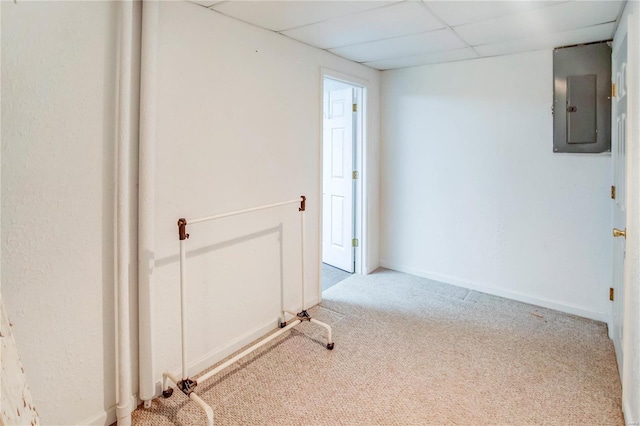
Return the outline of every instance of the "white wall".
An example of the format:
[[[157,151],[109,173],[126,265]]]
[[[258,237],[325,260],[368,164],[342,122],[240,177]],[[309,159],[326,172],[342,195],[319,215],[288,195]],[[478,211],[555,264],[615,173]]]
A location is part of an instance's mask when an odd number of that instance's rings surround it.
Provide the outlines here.
[[[165,1],[161,4],[158,68],[158,137],[156,181],[155,247],[151,248],[155,257],[154,313],[155,379],[159,381],[163,372],[180,368],[178,296],[179,286],[178,244],[176,222],[179,217],[193,218],[307,196],[305,270],[307,307],[318,302],[319,287],[322,102],[322,67],[370,81],[369,101],[370,121],[369,135],[370,187],[372,201],[377,203],[378,125],[379,72],[370,69],[192,4]],[[239,346],[275,327],[279,312],[280,248],[277,227],[283,225],[283,271],[287,308],[300,309],[300,233],[299,214],[296,205],[209,224],[189,225],[188,291],[189,319],[189,361],[193,373],[212,363]],[[369,230],[374,249],[370,251],[369,265],[377,266],[377,213]]]
[[[608,290],[611,280],[611,209],[609,195],[611,180],[610,155],[586,155],[554,154],[552,150],[552,51],[541,51],[523,54],[384,72],[382,80],[382,125],[381,265],[388,267],[601,320],[607,320],[610,312]]]
[[[114,419],[115,389],[114,286],[114,185],[117,4],[108,2],[2,2],[2,291],[35,403],[44,424],[108,424]],[[193,217],[307,195],[307,249],[305,259],[308,305],[317,302],[319,266],[319,210],[321,134],[321,66],[369,81],[369,135],[370,189],[369,268],[377,267],[379,72],[230,19],[191,3],[161,3],[158,111],[158,145],[156,219],[155,343],[157,379],[164,370],[179,368],[177,296],[178,292],[176,220],[179,216]],[[289,308],[299,305],[299,218],[296,206],[285,209],[191,229],[189,268],[191,319],[191,359],[198,369],[275,325],[279,296],[280,265],[279,224],[283,226],[284,277]],[[133,258],[131,276],[137,276]]]
[[[2,7],[2,269],[3,297],[36,407],[44,424],[105,423],[106,413],[115,405],[113,211],[116,47],[117,33],[116,4],[108,2],[3,2]]]

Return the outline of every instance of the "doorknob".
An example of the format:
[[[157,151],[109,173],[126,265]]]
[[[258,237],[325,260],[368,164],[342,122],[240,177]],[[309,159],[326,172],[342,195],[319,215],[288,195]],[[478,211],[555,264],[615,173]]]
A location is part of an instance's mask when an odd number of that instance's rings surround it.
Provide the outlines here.
[[[613,228],[613,236],[615,237],[619,237],[621,236],[626,238],[626,229],[624,230],[620,230],[616,228]]]

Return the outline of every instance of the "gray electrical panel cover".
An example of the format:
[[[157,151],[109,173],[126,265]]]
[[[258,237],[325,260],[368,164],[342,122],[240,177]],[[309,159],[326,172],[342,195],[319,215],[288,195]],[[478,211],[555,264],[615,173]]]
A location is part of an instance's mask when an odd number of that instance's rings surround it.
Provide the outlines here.
[[[553,57],[554,91],[553,119],[554,125],[553,152],[578,153],[594,153],[611,152],[611,49],[606,42],[594,44],[555,49]]]

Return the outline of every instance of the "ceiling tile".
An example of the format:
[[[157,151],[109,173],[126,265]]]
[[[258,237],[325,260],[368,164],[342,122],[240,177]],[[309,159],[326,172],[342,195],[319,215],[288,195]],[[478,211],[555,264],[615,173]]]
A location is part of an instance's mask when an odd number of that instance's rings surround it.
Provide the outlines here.
[[[500,42],[506,40],[524,38],[552,33],[567,31],[609,22],[616,20],[624,2],[620,1],[573,1],[533,10],[487,21],[459,26],[454,28],[457,33],[470,44],[475,46]]]
[[[423,54],[467,47],[451,30],[445,29],[425,33],[353,45],[335,49],[330,49],[330,51],[338,55],[357,62],[370,62]]]
[[[366,42],[420,33],[442,28],[443,26],[424,6],[421,2],[403,2],[353,15],[345,16],[283,32],[284,35],[311,45],[323,48],[333,48]]]
[[[221,2],[220,0],[185,0],[192,3],[194,3],[207,7],[209,7]]]
[[[226,1],[210,8],[233,18],[275,31],[281,31],[319,22],[341,16],[373,9],[392,4],[396,1],[370,1],[366,0],[352,1],[299,1]]]
[[[607,23],[585,28],[563,32],[528,38],[475,47],[475,50],[482,56],[495,56],[537,50],[546,49],[577,44],[606,40],[612,38],[615,28],[615,23]]]
[[[563,1],[438,1],[430,0],[425,2],[428,8],[450,26],[455,26],[475,22],[479,22],[519,13],[525,11],[544,7],[565,2]]]
[[[477,53],[471,48],[464,48],[449,51],[432,53],[421,55],[364,63],[368,66],[380,70],[385,70],[409,67],[429,64],[449,62],[478,58]]]

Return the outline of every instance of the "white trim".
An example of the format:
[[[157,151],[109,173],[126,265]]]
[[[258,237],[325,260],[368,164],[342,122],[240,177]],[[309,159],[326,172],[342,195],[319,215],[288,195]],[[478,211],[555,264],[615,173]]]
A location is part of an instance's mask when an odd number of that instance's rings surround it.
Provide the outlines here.
[[[640,425],[640,419],[636,419],[633,415],[633,411],[631,408],[631,404],[629,400],[623,396],[623,402],[622,400],[623,409],[622,409],[624,417],[625,425],[630,426],[636,426]]]
[[[76,424],[79,426],[109,426],[115,423],[117,419],[116,412],[116,406],[115,404],[103,411],[88,418]],[[140,401],[135,394],[131,396],[130,406],[136,408]]]
[[[325,77],[340,81],[352,85],[358,86],[364,88],[368,88],[370,85],[370,81],[366,79],[361,78],[348,74],[333,70],[325,67],[321,67],[321,82]]]
[[[513,291],[497,288],[484,284],[472,282],[444,275],[437,274],[403,265],[394,264],[381,260],[380,265],[385,268],[418,276],[436,281],[509,299],[578,316],[607,323],[611,320],[608,313],[586,309],[573,305],[541,298]]]
[[[83,425],[91,426],[96,425],[102,425],[107,426],[112,424],[116,422],[116,407],[114,404],[113,406],[98,414],[97,414],[78,423],[77,424],[78,426]]]

